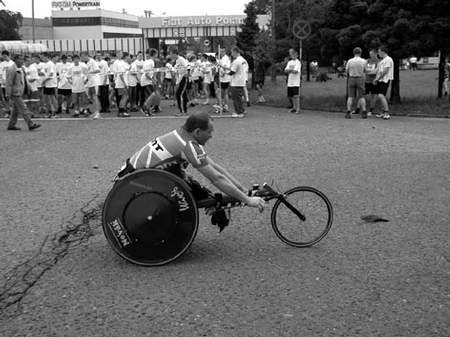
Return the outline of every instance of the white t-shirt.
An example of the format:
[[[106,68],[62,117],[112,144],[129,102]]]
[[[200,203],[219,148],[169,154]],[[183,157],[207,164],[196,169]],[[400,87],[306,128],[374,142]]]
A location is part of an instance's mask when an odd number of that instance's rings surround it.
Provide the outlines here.
[[[44,84],[44,87],[49,88],[56,88],[57,86],[57,73],[55,64],[50,60],[44,64],[44,68],[43,71],[45,75],[44,79],[46,80]]]
[[[98,66],[100,70],[99,77],[100,85],[109,85],[109,75],[108,77],[109,67],[108,62],[105,60],[101,60],[98,62]]]
[[[61,89],[72,89],[72,87],[68,79],[68,77],[70,73],[70,69],[72,66],[72,64],[65,62],[67,63],[60,63],[56,64],[57,72],[59,75],[58,88]]]
[[[75,93],[81,93],[85,92],[86,88],[85,83],[87,79],[87,67],[85,63],[80,62],[78,66],[74,64],[70,69],[69,71],[69,75],[72,81],[72,92]]]
[[[183,57],[182,56],[178,56],[178,57],[175,64],[175,70],[177,73],[176,85],[177,84],[179,84],[184,76],[188,74],[188,68],[189,64],[187,60]]]
[[[296,73],[289,73],[288,76],[288,81],[287,86],[290,87],[298,87],[300,86],[301,76],[301,62],[297,59],[293,60],[290,60],[287,64],[285,70],[295,70],[298,72]]]
[[[152,82],[153,76],[153,69],[155,68],[155,64],[153,59],[148,59],[144,61],[142,71],[141,82],[141,86],[146,86],[154,83]]]
[[[202,64],[201,60],[196,60],[196,61],[192,63],[191,70],[191,76],[193,80],[197,80],[201,77],[203,77],[203,74],[201,68],[201,64]]]
[[[4,61],[0,63],[0,72],[1,86],[4,87],[6,83],[6,77],[7,69],[15,63],[11,60],[7,61]]]
[[[138,80],[138,75],[137,66],[135,62],[131,63],[129,70],[128,70],[126,79],[128,86],[134,87],[137,86]]]
[[[88,88],[93,87],[99,86],[100,84],[100,76],[98,71],[100,70],[97,62],[93,58],[89,58],[88,63],[87,61],[86,65],[88,69],[88,76],[87,74],[88,79],[87,86]]]
[[[388,69],[387,73],[380,77],[379,78],[377,74],[378,81],[388,83],[389,81],[394,79],[394,65],[393,60],[391,57],[387,56],[381,60],[378,65],[378,73],[381,73]]]
[[[224,55],[221,59],[219,63],[221,66],[225,68],[225,70],[221,68],[220,69],[220,82],[224,83],[228,83],[231,81],[231,77],[232,76],[228,75],[228,70],[226,69],[229,69],[231,65],[231,61],[228,55]]]
[[[247,80],[246,76],[245,67],[249,67],[247,62],[242,56],[238,56],[235,60],[233,60],[230,67],[232,72],[234,72],[234,73],[231,77],[231,81],[230,85],[236,87],[242,87],[246,86],[246,82]]]
[[[45,64],[44,62],[40,62],[36,64],[36,67],[38,71],[39,78],[37,82],[37,84],[38,88],[42,88],[42,83],[45,78],[44,69]]]
[[[203,82],[206,84],[210,84],[213,80],[212,69],[212,65],[209,61],[205,61],[202,63]]]
[[[30,66],[26,67],[25,70],[27,78],[28,83],[31,91],[34,92],[38,90],[37,83],[37,81],[39,78],[37,69],[36,64],[32,63],[34,64],[30,64]]]
[[[144,60],[137,60],[137,58],[134,62],[135,66],[136,69],[138,74],[137,75],[137,83],[140,83],[142,75],[142,73],[144,65]]]
[[[367,60],[364,59],[359,56],[355,56],[346,63],[346,71],[349,75],[351,77],[363,77],[365,73],[365,69],[367,65]]]
[[[122,89],[126,87],[126,76],[128,69],[129,71],[130,65],[123,60],[116,60],[113,65],[113,69],[115,82],[115,88],[120,89]]]
[[[170,62],[167,62],[165,66],[166,70],[165,71],[165,79],[172,79],[173,66],[172,65]]]

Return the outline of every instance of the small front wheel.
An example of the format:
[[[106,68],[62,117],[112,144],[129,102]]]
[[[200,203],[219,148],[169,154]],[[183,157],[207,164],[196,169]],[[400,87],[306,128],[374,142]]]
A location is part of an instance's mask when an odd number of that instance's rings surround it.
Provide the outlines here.
[[[277,199],[272,209],[271,218],[272,227],[279,239],[290,246],[297,247],[309,247],[319,242],[330,230],[333,220],[333,209],[331,203],[325,195],[315,188],[305,186],[301,186],[290,189]]]

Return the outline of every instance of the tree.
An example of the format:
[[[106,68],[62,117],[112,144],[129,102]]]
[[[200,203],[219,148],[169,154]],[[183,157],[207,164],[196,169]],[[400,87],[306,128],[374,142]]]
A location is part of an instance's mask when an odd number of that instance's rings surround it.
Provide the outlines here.
[[[438,50],[443,46],[448,45],[449,25],[448,11],[450,10],[449,3],[436,0],[368,0],[364,1],[350,0],[335,0],[327,15],[327,19],[322,26],[321,33],[322,43],[328,46],[323,50],[328,56],[333,49],[343,58],[348,58],[351,54],[351,50],[358,45],[366,49],[376,47],[382,44],[388,47],[390,56],[394,59],[394,79],[392,83],[391,102],[400,102],[400,60],[414,54],[418,56],[429,56],[429,54]]]
[[[237,47],[242,50],[244,58],[248,61],[250,70],[252,71],[254,70],[253,57],[256,45],[256,40],[257,36],[260,31],[259,26],[256,20],[257,18],[257,8],[254,1],[250,1],[246,6],[244,12],[246,13],[246,17],[243,24],[241,26],[241,32],[238,32],[236,38]]]
[[[22,23],[22,14],[18,12],[14,12],[7,10],[0,10],[0,40],[20,40],[21,38],[18,31]]]

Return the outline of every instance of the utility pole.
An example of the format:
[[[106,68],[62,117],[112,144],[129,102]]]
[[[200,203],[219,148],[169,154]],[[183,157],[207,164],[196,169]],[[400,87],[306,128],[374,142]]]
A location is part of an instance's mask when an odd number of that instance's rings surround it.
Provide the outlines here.
[[[32,0],[32,35],[33,43],[35,43],[35,21],[34,4],[34,0]]]
[[[276,47],[275,28],[275,1],[277,0],[272,0],[271,26],[272,34],[272,49],[273,47],[272,54],[272,66],[271,77],[271,81],[275,83],[276,81],[276,77],[275,58],[275,54],[276,50],[275,45]]]

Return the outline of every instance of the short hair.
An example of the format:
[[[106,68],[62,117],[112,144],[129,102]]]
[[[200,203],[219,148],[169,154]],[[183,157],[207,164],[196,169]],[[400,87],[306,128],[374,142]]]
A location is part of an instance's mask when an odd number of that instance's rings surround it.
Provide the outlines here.
[[[62,60],[67,60],[67,57],[64,53],[61,57]]]
[[[176,47],[172,47],[171,49],[170,47],[170,53],[173,54],[178,55],[179,53],[177,48]]]
[[[236,46],[233,46],[231,49],[232,53],[233,51],[240,54],[241,54],[241,50]]]
[[[152,56],[153,56],[157,55],[158,51],[156,49],[152,48],[149,50],[149,55]]]
[[[43,54],[42,52],[42,57],[50,58],[48,57],[50,57],[49,53],[45,52]]]
[[[356,55],[361,55],[362,53],[362,51],[360,47],[357,47],[353,49],[353,54]]]
[[[387,54],[388,53],[388,49],[385,45],[381,45],[379,48],[379,50]]]
[[[293,55],[297,55],[298,57],[298,53],[296,49],[292,48],[290,48],[289,51],[291,51],[295,54]]]
[[[3,50],[1,54],[3,56],[8,56],[9,58],[10,54],[8,50]]]
[[[12,58],[13,60],[14,61],[18,61],[16,60],[24,59],[24,56],[20,54],[15,54],[15,56],[14,54]]]
[[[212,119],[208,112],[204,111],[201,112],[197,112],[189,116],[182,127],[188,132],[192,132],[196,129],[198,128],[202,130],[207,130],[209,125],[210,120],[212,120]]]
[[[78,59],[81,57],[77,54],[74,54],[72,58],[75,59],[77,58]]]
[[[127,52],[123,52],[123,58],[125,58],[129,56],[130,54]]]

